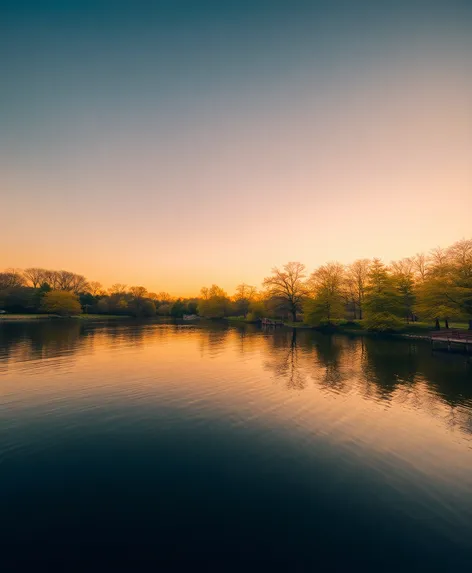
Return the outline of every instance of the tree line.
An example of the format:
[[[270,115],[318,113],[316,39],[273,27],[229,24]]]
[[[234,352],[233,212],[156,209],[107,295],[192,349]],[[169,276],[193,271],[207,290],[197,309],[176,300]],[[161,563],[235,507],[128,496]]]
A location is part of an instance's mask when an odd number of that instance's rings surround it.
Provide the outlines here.
[[[261,288],[241,283],[231,296],[216,284],[202,288],[197,298],[174,298],[165,292],[154,293],[141,286],[132,286],[116,283],[106,290],[99,282],[87,280],[84,276],[65,270],[54,271],[40,268],[8,269],[0,274],[0,308],[10,312],[47,312],[61,314],[76,314],[83,312],[151,317],[155,315],[181,317],[185,314],[196,314],[208,318],[219,318],[237,316],[253,321],[266,317],[295,321],[301,320],[313,326],[327,324],[340,319],[362,320],[366,327],[379,330],[392,328],[406,322],[427,321],[472,320],[472,239],[463,239],[446,248],[435,248],[427,254],[422,253],[387,264],[378,259],[360,259],[347,266],[337,262],[328,262],[308,274],[305,265],[299,262],[289,262],[281,268],[273,268],[271,274],[264,279]]]

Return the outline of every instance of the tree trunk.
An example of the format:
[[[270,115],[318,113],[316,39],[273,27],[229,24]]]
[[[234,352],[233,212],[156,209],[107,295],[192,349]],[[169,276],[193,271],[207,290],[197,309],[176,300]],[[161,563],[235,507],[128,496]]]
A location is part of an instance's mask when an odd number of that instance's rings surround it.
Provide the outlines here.
[[[469,322],[469,330],[472,330],[472,319],[470,319]]]
[[[293,310],[291,311],[293,322],[296,322],[297,318],[296,320],[296,310]]]
[[[440,325],[439,320],[437,317],[435,320],[435,330],[440,330]]]
[[[449,325],[447,317],[445,320],[445,328],[448,329],[449,329]]]

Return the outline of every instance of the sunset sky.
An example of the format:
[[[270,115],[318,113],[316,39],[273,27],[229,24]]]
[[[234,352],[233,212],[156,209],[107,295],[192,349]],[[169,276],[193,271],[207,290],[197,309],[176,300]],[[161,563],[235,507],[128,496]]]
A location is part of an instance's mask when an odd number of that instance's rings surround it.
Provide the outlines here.
[[[202,286],[217,283],[231,293],[241,281],[258,286],[271,269],[293,259],[305,263],[310,271],[328,260],[349,263],[357,258],[378,256],[387,262],[472,236],[472,1],[316,2],[240,0],[141,2],[58,0],[0,1],[0,155],[1,233],[0,268],[38,266],[75,271],[108,286],[115,282],[144,285],[151,291],[165,290],[175,295],[196,295]]]

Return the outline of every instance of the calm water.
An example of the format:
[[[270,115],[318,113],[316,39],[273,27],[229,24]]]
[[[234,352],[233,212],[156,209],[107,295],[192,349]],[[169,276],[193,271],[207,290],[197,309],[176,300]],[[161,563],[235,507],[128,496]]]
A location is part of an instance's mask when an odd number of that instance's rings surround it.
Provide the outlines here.
[[[196,567],[202,563],[217,570],[377,571],[472,570],[472,367],[463,356],[431,353],[429,343],[327,336],[301,331],[264,332],[255,328],[118,323],[85,325],[74,321],[0,325],[0,564],[8,572],[25,565],[58,564],[64,572],[80,564],[84,568],[156,570],[155,565]]]

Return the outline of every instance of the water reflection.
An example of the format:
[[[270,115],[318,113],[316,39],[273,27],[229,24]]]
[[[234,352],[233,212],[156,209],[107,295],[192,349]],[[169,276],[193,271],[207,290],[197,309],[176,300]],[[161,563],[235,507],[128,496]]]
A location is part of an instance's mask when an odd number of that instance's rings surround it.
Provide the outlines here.
[[[27,323],[5,323],[0,326],[0,373],[6,374],[10,368],[21,368],[23,372],[33,372],[42,367],[58,369],[71,367],[77,357],[141,347],[170,345],[167,350],[178,340],[197,346],[201,358],[226,362],[229,369],[234,351],[242,362],[253,360],[255,356],[262,357],[263,368],[288,390],[301,391],[313,386],[335,395],[358,395],[364,399],[383,402],[388,406],[392,401],[417,409],[427,410],[430,414],[444,420],[448,426],[468,433],[472,433],[472,368],[464,356],[432,353],[429,344],[423,341],[353,337],[336,335],[328,336],[309,331],[290,329],[278,329],[263,331],[251,325],[234,327],[221,323],[211,323],[198,325],[137,323],[130,322],[89,323],[78,321],[42,321]]]
[[[176,543],[197,552],[221,547],[226,559],[249,547],[244,563],[254,562],[252,550],[266,566],[268,555],[277,566],[281,555],[293,570],[365,570],[366,558],[379,571],[387,556],[392,571],[431,569],[438,563],[437,554],[424,561],[433,549],[440,552],[442,570],[460,570],[470,555],[472,532],[472,478],[469,465],[472,452],[472,371],[463,356],[433,355],[429,344],[416,341],[323,335],[309,331],[285,329],[266,331],[250,326],[235,327],[220,323],[178,324],[140,323],[127,321],[104,324],[68,321],[0,324],[0,507],[5,531],[0,532],[6,548],[21,540],[14,557],[23,552],[26,539],[37,546],[30,554],[45,548],[54,555],[62,551],[66,562],[99,540],[126,547],[130,555],[140,554],[144,537],[151,552]]]

